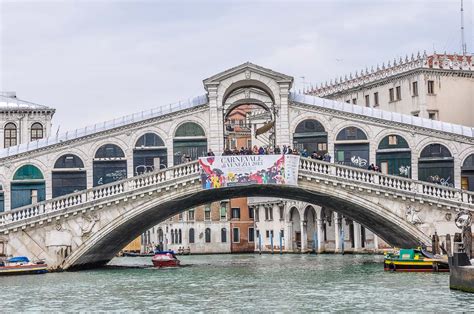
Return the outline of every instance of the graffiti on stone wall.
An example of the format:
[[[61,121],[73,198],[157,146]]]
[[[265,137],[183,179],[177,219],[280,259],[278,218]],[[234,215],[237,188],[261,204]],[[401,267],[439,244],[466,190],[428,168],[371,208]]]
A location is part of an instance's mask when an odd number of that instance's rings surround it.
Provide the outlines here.
[[[402,176],[408,177],[410,173],[410,168],[412,167],[408,166],[403,166],[403,165],[399,167],[399,174]]]
[[[126,169],[121,169],[105,174],[106,179],[107,178],[111,178],[113,180],[107,180],[108,182],[112,181],[116,181],[120,180],[125,179],[127,178],[126,171]],[[100,177],[97,182],[98,185],[100,185],[104,184],[104,178],[102,177]]]
[[[451,178],[449,177],[445,178],[441,177],[438,175],[428,176],[428,181],[431,183],[438,184],[447,187],[454,187],[454,184],[450,182]]]
[[[353,156],[352,155],[351,160],[352,165],[359,167],[364,167],[366,166],[368,162],[367,160],[362,158],[358,156]]]

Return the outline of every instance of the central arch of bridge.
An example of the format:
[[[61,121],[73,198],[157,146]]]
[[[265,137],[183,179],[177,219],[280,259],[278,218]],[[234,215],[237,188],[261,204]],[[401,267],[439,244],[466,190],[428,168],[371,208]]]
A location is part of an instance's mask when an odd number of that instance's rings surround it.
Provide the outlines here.
[[[422,245],[429,245],[429,238],[417,228],[392,212],[379,203],[372,202],[354,193],[350,198],[341,196],[340,191],[310,182],[295,186],[270,184],[264,185],[253,185],[222,188],[218,189],[202,190],[200,183],[198,182],[181,189],[168,197],[152,198],[141,206],[138,206],[112,221],[100,229],[68,257],[63,265],[63,269],[78,269],[98,267],[107,263],[128,243],[146,230],[170,217],[191,208],[201,205],[222,200],[248,196],[275,197],[291,199],[315,204],[329,208],[353,220],[361,223],[374,232],[391,245],[399,247],[412,247]]]

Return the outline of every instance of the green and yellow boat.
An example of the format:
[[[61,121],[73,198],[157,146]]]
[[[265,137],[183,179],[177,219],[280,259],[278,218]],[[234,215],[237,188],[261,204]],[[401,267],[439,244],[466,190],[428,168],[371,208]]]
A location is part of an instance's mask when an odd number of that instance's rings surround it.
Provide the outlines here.
[[[400,249],[399,252],[391,253],[386,253],[384,257],[384,270],[387,271],[412,272],[449,272],[449,265],[447,259],[438,258],[432,255],[432,254],[421,249]]]

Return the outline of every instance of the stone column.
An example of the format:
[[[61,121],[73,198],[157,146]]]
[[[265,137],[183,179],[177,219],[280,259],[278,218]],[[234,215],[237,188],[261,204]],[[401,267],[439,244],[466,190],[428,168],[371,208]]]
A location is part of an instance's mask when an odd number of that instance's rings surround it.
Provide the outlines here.
[[[317,219],[317,224],[316,228],[317,236],[317,244],[316,242],[317,252],[319,253],[324,251],[322,247],[324,243],[323,238],[324,236],[322,228],[322,223],[323,223],[322,219]]]
[[[290,221],[289,223],[288,221],[287,226],[287,232],[285,236],[286,240],[286,245],[287,251],[292,251],[294,250],[293,245],[293,236],[294,238],[293,229]]]
[[[290,145],[290,138],[289,107],[289,91],[291,83],[284,82],[279,84],[280,90],[280,104],[276,103],[275,105],[278,111],[276,119],[276,143],[281,147],[284,145]]]
[[[411,155],[411,178],[417,180],[418,178],[418,152],[416,151],[412,148]]]
[[[208,149],[212,149],[216,153],[223,152],[223,127],[222,104],[218,103],[218,83],[206,86],[208,90],[209,110],[209,118],[208,141]]]
[[[358,252],[361,248],[361,227],[359,223],[355,222],[353,222],[354,230],[354,251]]]
[[[378,237],[375,233],[373,234],[374,238],[373,242],[374,244],[374,251],[378,251],[379,248]]]
[[[341,244],[343,240],[340,235],[341,235],[342,225],[342,219],[340,215],[336,212],[334,212],[334,216],[335,236],[335,248],[334,252],[337,253],[342,252],[341,249]]]
[[[306,220],[302,220],[300,221],[301,237],[301,252],[306,252],[307,248],[307,222]]]

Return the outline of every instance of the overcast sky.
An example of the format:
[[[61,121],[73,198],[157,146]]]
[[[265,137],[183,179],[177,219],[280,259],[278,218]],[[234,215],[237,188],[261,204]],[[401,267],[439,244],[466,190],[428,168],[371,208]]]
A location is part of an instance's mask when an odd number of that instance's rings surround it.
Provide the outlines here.
[[[361,1],[154,1],[0,1],[0,89],[4,91],[16,91],[18,98],[57,108],[53,123],[54,133],[60,124],[60,132],[204,94],[202,79],[247,61],[293,76],[297,88],[303,88],[303,81],[317,83],[419,51],[460,52],[460,0],[430,1],[385,1],[379,0]],[[468,52],[473,50],[473,0],[465,0],[465,30]]]

